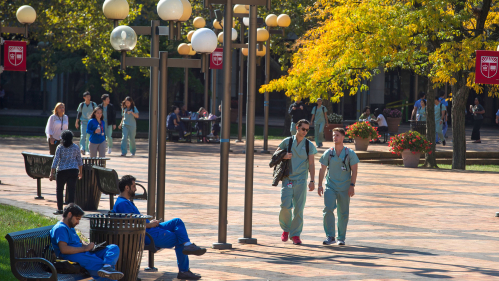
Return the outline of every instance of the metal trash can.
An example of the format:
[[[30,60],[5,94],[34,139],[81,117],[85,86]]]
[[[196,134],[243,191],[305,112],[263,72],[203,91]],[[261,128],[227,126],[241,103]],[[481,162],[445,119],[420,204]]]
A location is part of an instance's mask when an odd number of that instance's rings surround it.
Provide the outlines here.
[[[124,277],[121,281],[136,281],[139,272],[145,241],[146,219],[151,219],[152,217],[147,215],[125,214],[109,213],[111,214],[97,214],[85,215],[85,218],[90,218],[90,241],[97,243],[107,242],[107,244],[114,244],[118,246],[120,250],[120,255],[116,265],[116,269],[124,273]]]
[[[99,204],[101,197],[101,192],[98,187],[97,183],[97,179],[94,173],[92,166],[94,165],[102,167],[106,167],[106,162],[111,158],[98,158],[82,157],[83,164],[82,171],[82,179],[77,181],[74,194],[75,198],[74,199],[75,204],[79,205],[83,210],[88,211],[94,211],[98,209]],[[66,202],[70,202],[68,196],[66,191]]]
[[[420,133],[422,136],[426,136],[426,121],[418,121],[410,120],[410,127],[411,131],[415,131]]]

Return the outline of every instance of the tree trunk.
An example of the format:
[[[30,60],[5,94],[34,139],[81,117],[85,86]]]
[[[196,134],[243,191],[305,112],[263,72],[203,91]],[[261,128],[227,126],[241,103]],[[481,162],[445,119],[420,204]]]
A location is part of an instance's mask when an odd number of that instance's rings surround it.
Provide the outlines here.
[[[285,100],[286,100],[285,114],[283,131],[282,135],[285,136],[289,136],[291,135],[290,131],[291,121],[291,116],[288,112],[288,110],[292,103],[291,98],[286,96]]]
[[[433,168],[437,168],[435,150],[436,152],[436,135],[435,114],[434,109],[435,103],[434,105],[435,99],[435,90],[431,89],[430,84],[432,83],[428,77],[428,85],[426,95],[427,103],[426,101],[427,121],[426,120],[427,128],[427,138],[431,144],[431,148],[430,153],[425,153],[425,160],[424,167]]]
[[[466,105],[469,93],[469,89],[466,85],[467,80],[467,76],[460,72],[453,77],[458,81],[452,86],[452,110],[451,114],[452,120],[453,152],[452,169],[459,169],[466,170],[466,136],[465,129]]]

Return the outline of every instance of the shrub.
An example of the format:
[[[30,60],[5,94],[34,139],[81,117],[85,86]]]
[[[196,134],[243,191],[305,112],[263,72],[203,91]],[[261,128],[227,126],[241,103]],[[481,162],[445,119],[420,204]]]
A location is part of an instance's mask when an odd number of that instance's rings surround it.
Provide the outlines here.
[[[357,122],[350,126],[347,126],[347,130],[346,134],[351,138],[355,138],[357,137],[367,139],[376,139],[380,137],[378,134],[377,129],[373,127],[370,123],[371,122]]]
[[[341,124],[343,120],[343,116],[338,114],[332,113],[328,115],[328,120],[329,124]]]
[[[401,117],[401,111],[396,109],[392,110],[387,108],[383,110],[383,115],[384,117],[397,118]]]
[[[424,153],[429,152],[431,155],[431,143],[423,136],[418,132],[412,131],[408,131],[410,132],[403,133],[391,138],[388,144],[392,153],[399,155],[406,149],[410,150],[413,154],[420,153]]]

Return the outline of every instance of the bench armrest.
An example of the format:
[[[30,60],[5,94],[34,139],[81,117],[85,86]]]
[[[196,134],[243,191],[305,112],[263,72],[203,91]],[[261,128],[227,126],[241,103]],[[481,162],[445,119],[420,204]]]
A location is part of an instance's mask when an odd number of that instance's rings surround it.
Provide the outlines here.
[[[21,280],[26,278],[27,277],[22,276],[20,272],[16,269],[15,264],[24,262],[33,263],[42,263],[49,267],[51,271],[51,273],[50,277],[46,278],[37,278],[37,280],[57,280],[57,272],[53,264],[46,259],[37,257],[33,258],[17,258],[14,260],[14,264],[12,268],[13,269],[13,273],[17,278]]]
[[[141,199],[146,200],[148,199],[148,195],[146,190],[144,186],[138,183],[136,183],[136,186],[138,186],[142,188],[143,190],[143,194],[141,194],[137,195],[132,198],[133,200],[137,199]]]

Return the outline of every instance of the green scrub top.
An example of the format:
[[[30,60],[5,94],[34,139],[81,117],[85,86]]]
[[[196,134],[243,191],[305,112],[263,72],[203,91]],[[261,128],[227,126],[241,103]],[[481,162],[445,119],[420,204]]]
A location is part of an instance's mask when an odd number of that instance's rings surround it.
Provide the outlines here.
[[[312,114],[315,114],[314,119],[314,123],[325,123],[324,113],[326,112],[326,113],[328,112],[326,107],[324,106],[322,106],[322,111],[321,109],[317,110],[317,107],[314,107],[312,110]]]
[[[124,116],[123,124],[126,125],[136,127],[136,122],[135,117],[131,114],[126,113],[126,112],[127,109],[125,107],[122,111],[122,116]],[[136,107],[134,107],[133,112],[137,114],[139,113],[139,112]]]
[[[295,136],[292,136],[293,142],[291,152],[293,154],[291,160],[291,168],[289,178],[291,180],[308,180],[308,175],[309,163],[305,144],[308,140],[309,144],[309,155],[313,155],[317,154],[317,150],[313,143],[305,138],[298,144]],[[287,137],[289,138],[284,139],[279,146],[282,150],[288,150],[289,140],[291,137]]]
[[[82,121],[88,122],[91,118],[93,111],[97,106],[95,103],[91,101],[88,105],[84,102],[80,103],[78,107],[77,112],[81,112],[82,114],[80,118],[81,122]]]
[[[339,158],[334,148],[332,148],[334,152],[334,158],[333,156],[329,162],[329,155],[331,151],[330,149],[326,150],[319,160],[320,163],[328,167],[328,172],[326,176],[326,183],[327,187],[331,188],[337,191],[346,191],[349,189],[351,181],[351,171],[350,167],[360,162],[358,157],[355,152],[351,149],[344,147],[341,152]],[[345,166],[346,170],[342,170],[343,164],[345,157],[345,149],[348,149],[348,157],[345,162]]]
[[[436,105],[434,106],[435,116],[435,121],[440,121],[442,117],[441,112],[444,110],[446,110],[446,106],[442,104],[438,104],[440,105]],[[441,105],[441,110],[440,108]]]
[[[107,115],[107,106],[104,106],[103,109],[103,117],[105,124],[108,124]]]

